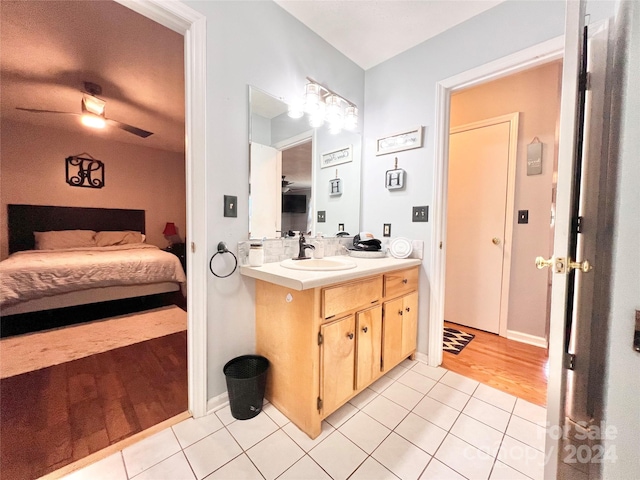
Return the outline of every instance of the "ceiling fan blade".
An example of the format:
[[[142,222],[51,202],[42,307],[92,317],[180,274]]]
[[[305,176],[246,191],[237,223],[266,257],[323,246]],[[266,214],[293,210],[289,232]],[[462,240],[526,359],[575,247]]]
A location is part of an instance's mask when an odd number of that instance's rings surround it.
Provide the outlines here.
[[[110,119],[105,119],[108,124],[115,127],[119,128],[143,138],[146,138],[153,134],[153,133],[133,126],[120,122]]]
[[[56,111],[50,110],[32,109],[20,107],[16,107],[16,109],[33,113],[55,113],[60,114],[77,115],[75,116],[82,115],[79,113],[72,112]]]

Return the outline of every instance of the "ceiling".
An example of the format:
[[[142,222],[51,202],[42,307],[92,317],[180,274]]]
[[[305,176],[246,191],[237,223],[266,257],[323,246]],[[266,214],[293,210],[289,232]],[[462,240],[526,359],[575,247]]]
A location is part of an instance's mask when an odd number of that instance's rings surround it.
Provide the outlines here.
[[[505,0],[276,0],[274,1],[362,68],[366,70],[503,2]]]
[[[1,0],[0,59],[2,90],[1,114],[3,119],[70,130],[81,130],[106,139],[177,152],[184,152],[184,61],[182,36],[114,2],[102,1],[13,1]],[[100,98],[106,101],[105,117],[153,132],[150,137],[143,139],[120,129],[108,127],[103,130],[89,129],[80,125],[78,116],[27,112],[15,110],[19,107],[81,113],[83,81],[95,82],[103,87]]]
[[[182,36],[112,1],[2,0],[0,4],[0,75],[2,98],[0,114],[3,119],[69,130],[89,132],[87,128],[80,125],[78,116],[27,112],[15,110],[19,107],[80,113],[83,84],[87,81],[101,85],[102,93],[99,97],[106,101],[106,117],[153,132],[150,137],[143,139],[119,129],[90,130],[91,134],[107,139],[177,152],[184,152],[184,64]],[[275,0],[278,4],[363,68],[367,69],[499,3],[504,0],[357,0]]]

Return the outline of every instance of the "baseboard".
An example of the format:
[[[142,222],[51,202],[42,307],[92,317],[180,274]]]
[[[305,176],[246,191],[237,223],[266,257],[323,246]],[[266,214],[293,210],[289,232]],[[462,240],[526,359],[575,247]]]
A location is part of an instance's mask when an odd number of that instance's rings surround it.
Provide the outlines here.
[[[208,399],[207,404],[207,414],[210,414],[225,407],[229,405],[228,393],[225,390],[225,392],[215,397]]]
[[[545,338],[511,330],[507,330],[507,339],[508,339],[524,343],[543,348],[547,348],[548,346],[547,340]]]
[[[416,360],[426,364],[428,365],[428,355],[420,352],[416,352],[415,354],[415,358]]]

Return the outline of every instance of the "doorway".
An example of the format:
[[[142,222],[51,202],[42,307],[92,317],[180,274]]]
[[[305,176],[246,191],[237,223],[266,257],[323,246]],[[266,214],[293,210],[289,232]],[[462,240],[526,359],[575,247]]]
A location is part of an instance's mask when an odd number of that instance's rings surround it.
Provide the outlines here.
[[[559,37],[477,68],[446,79],[437,84],[436,97],[437,112],[434,135],[436,139],[436,162],[434,176],[434,196],[432,202],[434,206],[433,242],[440,247],[432,249],[430,276],[432,280],[432,291],[430,299],[430,313],[428,359],[430,365],[435,366],[442,364],[443,358],[442,341],[445,299],[446,229],[448,157],[448,142],[452,97],[455,93],[535,67],[561,59],[563,52],[563,39]],[[462,120],[459,124],[470,123]]]
[[[449,327],[471,334],[470,328],[498,335],[510,340],[511,350],[516,351],[520,342],[533,345],[531,355],[536,359],[531,366],[521,358],[504,361],[500,356],[483,356],[482,367],[504,377],[501,387],[509,393],[516,393],[516,385],[530,378],[543,378],[534,389],[546,391],[545,371],[548,322],[548,273],[536,269],[535,257],[553,251],[550,241],[553,182],[556,170],[556,126],[559,118],[561,62],[555,61],[455,93],[451,99],[451,127],[448,168],[445,297],[444,320],[460,325]],[[456,355],[445,353],[444,365],[456,369],[455,363],[472,354],[473,347]],[[492,343],[486,335],[476,335],[474,348],[484,341],[488,351]],[[521,112],[511,116],[512,134],[510,138],[508,116],[492,117],[510,111]],[[535,364],[539,371],[522,374]],[[546,394],[536,399],[542,405],[546,404]],[[531,152],[541,156],[530,161]]]

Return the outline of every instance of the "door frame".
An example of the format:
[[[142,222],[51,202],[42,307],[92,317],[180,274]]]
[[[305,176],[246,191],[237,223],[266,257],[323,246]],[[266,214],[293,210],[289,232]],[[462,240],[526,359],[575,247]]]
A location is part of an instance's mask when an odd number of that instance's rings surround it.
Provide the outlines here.
[[[503,247],[501,285],[501,294],[499,310],[499,336],[507,337],[507,327],[511,264],[511,258],[515,196],[515,188],[518,139],[519,111],[514,113],[502,115],[450,128],[449,135],[466,131],[509,122],[509,146],[507,164],[507,194],[505,206],[505,226],[503,242]],[[440,204],[444,210],[444,230],[442,234],[443,241],[442,254],[442,272],[446,274],[446,224],[448,212],[446,205]],[[442,186],[442,193],[446,203],[448,192],[448,177],[449,159],[447,154],[446,165],[443,171],[445,175],[445,182]],[[443,275],[443,299],[446,286],[446,275]],[[444,300],[443,302],[443,322],[444,320]]]
[[[161,0],[114,0],[118,3],[184,36],[185,106],[185,152],[187,237],[189,241],[187,260],[187,326],[188,408],[191,414],[197,418],[207,413],[207,286],[207,256],[206,143],[206,17],[181,2],[169,2]]]
[[[429,277],[431,281],[431,290],[429,310],[428,349],[428,363],[432,366],[439,366],[442,362],[443,357],[442,342],[444,315],[445,262],[443,246],[446,229],[446,205],[450,111],[450,97],[453,92],[474,86],[563,58],[564,48],[564,35],[563,35],[440,81],[436,85],[436,107],[434,127],[435,154],[434,159],[433,194],[431,203],[434,211],[432,245],[430,260]]]

